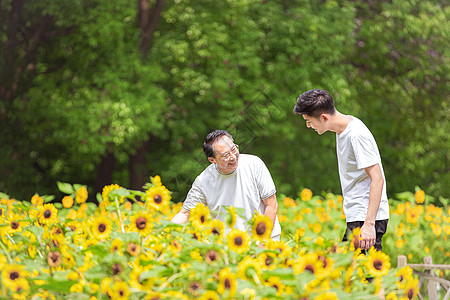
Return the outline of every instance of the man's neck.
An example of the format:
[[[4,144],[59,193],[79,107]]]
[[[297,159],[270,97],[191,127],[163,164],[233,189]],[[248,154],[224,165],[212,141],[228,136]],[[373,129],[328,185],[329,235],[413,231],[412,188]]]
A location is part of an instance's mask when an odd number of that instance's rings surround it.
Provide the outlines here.
[[[350,115],[346,115],[339,113],[341,112],[336,112],[334,116],[333,117],[333,121],[332,126],[330,130],[331,131],[335,132],[339,135],[347,128],[348,124],[352,121],[352,117]]]

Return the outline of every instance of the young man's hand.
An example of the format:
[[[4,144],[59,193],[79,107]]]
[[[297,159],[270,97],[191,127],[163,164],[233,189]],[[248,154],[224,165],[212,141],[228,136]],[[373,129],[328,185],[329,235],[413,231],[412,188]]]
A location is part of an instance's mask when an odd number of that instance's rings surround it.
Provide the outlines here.
[[[360,248],[363,250],[367,250],[374,246],[376,241],[376,234],[375,227],[374,225],[370,225],[365,223],[361,228],[361,235]]]

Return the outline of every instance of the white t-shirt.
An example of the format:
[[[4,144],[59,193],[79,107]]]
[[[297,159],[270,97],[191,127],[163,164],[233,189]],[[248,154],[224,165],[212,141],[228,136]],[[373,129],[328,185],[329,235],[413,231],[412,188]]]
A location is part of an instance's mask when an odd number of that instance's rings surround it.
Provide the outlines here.
[[[236,208],[244,208],[246,221],[237,216],[235,227],[241,230],[249,230],[248,225],[244,223],[253,217],[255,210],[264,215],[265,206],[262,200],[267,198],[276,193],[275,186],[269,171],[262,160],[257,156],[246,154],[239,154],[238,167],[234,172],[228,175],[224,175],[218,171],[215,164],[209,165],[195,180],[183,204],[183,209],[190,210],[195,207],[198,202],[205,204],[210,210],[212,215],[217,215],[218,219],[223,220],[227,213],[223,206],[233,206]],[[271,236],[272,238],[281,234],[281,228],[277,216]],[[232,229],[227,229],[226,234],[227,232]]]
[[[364,168],[379,164],[384,181],[380,205],[376,216],[376,220],[382,220],[389,219],[389,209],[388,200],[386,192],[386,181],[379,151],[375,140],[372,134],[362,121],[352,116],[353,119],[348,124],[346,128],[340,135],[336,135],[336,143],[339,173],[344,201],[343,207],[347,222],[360,221],[365,221],[369,203],[369,196],[371,180]]]

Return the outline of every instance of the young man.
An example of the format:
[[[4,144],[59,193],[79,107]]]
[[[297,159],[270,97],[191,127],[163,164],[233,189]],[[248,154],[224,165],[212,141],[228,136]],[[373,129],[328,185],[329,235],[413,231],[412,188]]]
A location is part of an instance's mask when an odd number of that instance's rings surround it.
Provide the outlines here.
[[[294,108],[294,113],[302,115],[308,128],[312,128],[320,135],[327,131],[336,132],[336,143],[339,173],[344,201],[343,207],[346,218],[347,226],[343,241],[347,241],[347,236],[356,228],[361,227],[361,235],[360,248],[365,251],[373,246],[378,250],[382,251],[382,237],[386,231],[389,217],[389,208],[386,190],[385,177],[378,148],[373,136],[367,127],[358,119],[352,116],[342,114],[336,110],[332,96],[326,90],[314,89],[300,95]]]
[[[233,138],[226,130],[216,130],[206,136],[203,146],[204,153],[211,163],[195,180],[184,202],[181,211],[173,217],[172,222],[178,224],[183,224],[188,221],[191,209],[195,207],[199,201],[204,204],[212,211],[217,211],[219,220],[224,218],[226,210],[222,206],[232,206],[243,209],[246,220],[251,219],[256,211],[269,217],[274,225],[271,234],[272,239],[279,240],[281,229],[277,216],[278,203],[277,203],[275,186],[269,171],[262,160],[256,156],[247,154],[240,154],[238,147],[234,142]],[[246,221],[237,216],[235,228],[246,230]]]

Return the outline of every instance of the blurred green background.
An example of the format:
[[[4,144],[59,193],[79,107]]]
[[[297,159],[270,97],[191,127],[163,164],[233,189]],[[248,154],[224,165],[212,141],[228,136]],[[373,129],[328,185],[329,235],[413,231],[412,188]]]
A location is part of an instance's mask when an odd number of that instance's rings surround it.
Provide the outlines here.
[[[0,4],[0,142],[2,153],[0,160],[0,190],[18,199],[29,200],[36,192],[41,195],[57,193],[56,181],[87,184],[92,201],[104,185],[115,183],[137,190],[152,176],[160,175],[164,184],[172,191],[173,201],[182,201],[196,176],[209,164],[202,151],[202,142],[207,133],[215,129],[227,129],[234,137],[242,152],[258,155],[265,161],[276,183],[278,192],[295,197],[304,186],[316,193],[326,192],[340,193],[335,146],[335,135],[329,132],[321,136],[306,128],[303,119],[292,112],[297,96],[308,89],[321,88],[331,92],[339,111],[357,116],[368,126],[377,140],[385,170],[389,195],[420,187],[435,198],[436,204],[442,204],[438,197],[450,198],[449,18],[448,1],[427,0],[413,1],[308,1],[304,0],[272,1],[231,0],[227,1],[193,0],[178,1],[70,0],[50,1],[2,0]]]

